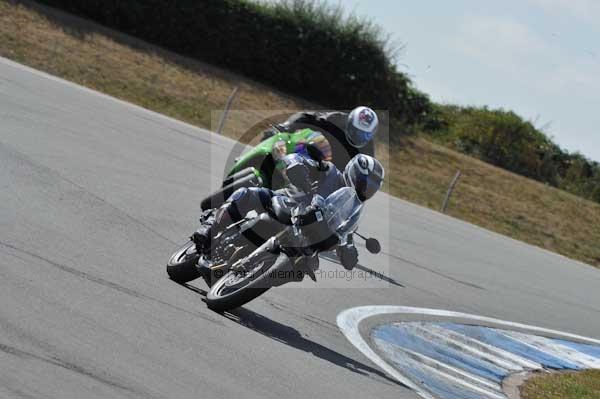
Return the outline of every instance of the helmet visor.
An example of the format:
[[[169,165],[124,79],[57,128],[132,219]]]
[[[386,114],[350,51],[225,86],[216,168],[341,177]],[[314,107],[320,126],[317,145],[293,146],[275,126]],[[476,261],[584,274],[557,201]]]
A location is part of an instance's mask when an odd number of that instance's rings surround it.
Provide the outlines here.
[[[355,188],[360,199],[363,201],[367,200],[374,196],[381,187],[382,183],[382,180],[376,178],[364,176],[364,177],[357,180]]]
[[[349,174],[348,178],[349,182],[355,189],[359,198],[363,201],[370,199],[381,187],[383,181],[382,177],[371,174],[363,174],[359,172],[355,169],[348,170]]]
[[[365,131],[357,129],[353,129],[348,132],[348,139],[351,144],[356,147],[359,148],[363,147],[372,140],[374,136],[374,132]]]

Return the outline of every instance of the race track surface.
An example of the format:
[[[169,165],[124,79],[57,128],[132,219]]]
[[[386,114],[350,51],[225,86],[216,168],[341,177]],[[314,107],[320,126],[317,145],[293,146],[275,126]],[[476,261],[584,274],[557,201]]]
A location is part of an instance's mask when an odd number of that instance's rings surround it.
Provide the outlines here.
[[[201,280],[186,288],[168,280],[164,269],[167,258],[196,227],[200,200],[217,181],[233,144],[227,139],[0,59],[0,397],[15,398],[320,398],[417,398],[415,394],[385,375],[345,339],[335,324],[336,316],[347,308],[366,305],[397,305],[447,309],[503,319],[600,338],[600,271],[380,193],[369,205],[361,230],[382,240],[384,255],[361,255],[362,268],[384,273],[385,280],[305,282],[275,289],[245,307],[225,316],[209,311],[203,301]],[[323,271],[343,270],[340,266],[324,260]]]

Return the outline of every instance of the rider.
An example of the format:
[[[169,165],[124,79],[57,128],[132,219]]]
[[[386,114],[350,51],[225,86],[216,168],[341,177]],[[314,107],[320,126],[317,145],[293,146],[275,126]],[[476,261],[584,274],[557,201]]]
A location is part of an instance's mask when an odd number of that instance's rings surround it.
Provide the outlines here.
[[[278,131],[285,132],[295,132],[304,128],[308,128],[322,133],[332,146],[333,162],[338,169],[342,170],[351,158],[361,153],[374,157],[375,151],[373,139],[378,129],[379,121],[377,114],[370,107],[360,106],[348,113],[340,112],[317,112],[307,111],[294,114],[284,122],[274,126],[263,133],[263,140],[275,135]]]
[[[229,198],[216,212],[214,219],[203,225],[191,237],[195,244],[199,253],[208,252],[211,246],[211,240],[224,228],[235,222],[240,220],[250,211],[274,213],[274,203],[279,203],[278,209],[285,208],[289,210],[299,204],[309,205],[313,196],[318,194],[325,198],[338,189],[345,186],[353,187],[356,191],[359,198],[363,202],[372,197],[380,189],[384,176],[384,170],[379,161],[369,155],[359,154],[352,158],[347,164],[342,174],[333,163],[321,160],[317,161],[307,156],[302,156],[298,154],[291,154],[282,158],[286,166],[285,174],[291,184],[288,188],[276,191],[255,187],[238,189]],[[336,252],[341,263],[346,269],[351,270],[358,262],[358,253],[350,236],[345,244],[337,247]]]

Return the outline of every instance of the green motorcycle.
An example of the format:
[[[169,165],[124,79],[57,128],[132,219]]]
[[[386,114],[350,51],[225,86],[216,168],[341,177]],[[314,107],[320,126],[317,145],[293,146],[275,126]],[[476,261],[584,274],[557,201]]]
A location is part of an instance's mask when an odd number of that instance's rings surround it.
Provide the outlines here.
[[[283,174],[284,166],[281,160],[285,155],[294,153],[306,155],[314,159],[318,158],[333,162],[339,170],[343,170],[346,164],[359,150],[349,144],[345,138],[343,131],[328,132],[307,128],[290,133],[278,131],[236,160],[233,166],[227,174],[220,189],[204,199],[201,203],[202,210],[212,209],[221,206],[233,192],[242,187],[263,187],[275,190],[285,187],[286,180]],[[362,152],[373,156],[373,145],[371,145]]]

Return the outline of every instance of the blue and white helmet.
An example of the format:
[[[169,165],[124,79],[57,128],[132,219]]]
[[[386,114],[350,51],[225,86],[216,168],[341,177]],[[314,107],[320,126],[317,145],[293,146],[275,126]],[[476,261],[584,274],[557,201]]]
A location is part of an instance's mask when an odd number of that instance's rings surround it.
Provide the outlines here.
[[[363,147],[373,139],[378,127],[378,123],[379,123],[377,114],[370,108],[363,106],[359,106],[350,112],[347,122],[346,131],[346,138],[351,145],[357,148]]]
[[[343,177],[346,185],[354,188],[360,200],[364,202],[372,197],[381,188],[385,175],[384,168],[378,160],[368,155],[362,154],[358,154],[348,162],[343,173]]]

